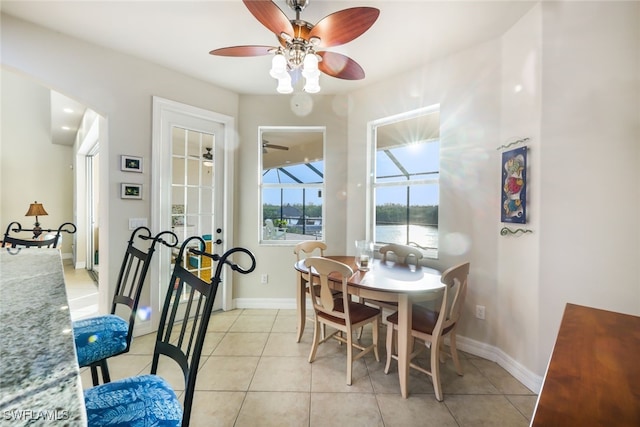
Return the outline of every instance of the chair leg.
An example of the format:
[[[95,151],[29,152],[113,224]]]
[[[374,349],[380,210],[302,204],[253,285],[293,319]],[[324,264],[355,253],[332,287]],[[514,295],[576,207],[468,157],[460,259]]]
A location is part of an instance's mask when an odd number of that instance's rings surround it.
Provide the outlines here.
[[[111,381],[110,378],[109,371],[106,358],[104,359],[100,362],[100,366],[102,374],[103,384],[107,384]]]
[[[320,328],[321,328],[320,323],[321,323],[316,317],[316,321],[314,323],[314,330],[312,347],[310,353],[308,361],[311,363],[315,360],[317,350],[319,342]],[[324,324],[321,326],[324,327]]]
[[[378,362],[380,361],[378,348],[379,334],[379,323],[380,319],[378,318],[377,317],[373,323],[373,337],[374,353],[376,361]]]
[[[346,333],[347,337],[346,336],[347,344],[347,368],[346,381],[347,385],[352,386],[352,375],[353,353],[353,340],[352,331],[348,330]]]
[[[461,376],[464,374],[461,363],[460,362],[456,344],[456,335],[457,335],[454,330],[453,332],[450,336],[450,349],[451,355],[455,365],[457,374]]]
[[[433,342],[431,346],[430,354],[431,372],[432,380],[435,392],[435,396],[438,401],[442,401],[443,399],[440,377],[440,363],[439,358],[440,342]]]
[[[99,381],[97,369],[97,367],[94,363],[94,365],[90,365],[90,368],[93,386],[97,386],[99,385]]]
[[[384,370],[385,375],[389,373],[389,372],[393,351],[394,326],[391,322],[387,324],[386,348],[386,362]]]

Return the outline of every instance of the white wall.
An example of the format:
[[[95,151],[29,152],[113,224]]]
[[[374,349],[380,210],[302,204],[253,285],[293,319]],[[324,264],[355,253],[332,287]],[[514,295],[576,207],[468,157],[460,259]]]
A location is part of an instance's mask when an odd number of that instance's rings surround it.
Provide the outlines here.
[[[566,301],[640,315],[640,230],[638,225],[640,138],[639,112],[640,72],[640,3],[578,2],[555,3],[543,1],[498,40],[455,54],[352,94],[353,108],[349,118],[349,187],[347,233],[348,242],[363,234],[364,198],[360,191],[365,181],[366,122],[438,102],[441,107],[442,139],[440,222],[442,247],[439,263],[444,267],[464,258],[471,260],[470,286],[460,331],[464,347],[497,360],[533,390],[540,386]],[[530,137],[529,224],[534,233],[518,237],[500,237],[500,145],[525,137]],[[444,247],[448,235],[466,236],[470,242],[469,250],[459,255],[458,246]],[[474,305],[486,305],[486,321],[474,318]],[[513,91],[517,83],[523,86],[520,92]]]
[[[539,288],[540,346],[537,365],[532,367],[539,372],[543,369],[552,348],[565,303],[569,302],[638,315],[640,311],[640,186],[640,24],[640,2],[579,2],[543,3],[542,35],[542,66],[541,175],[540,202],[541,220]]]
[[[343,254],[346,250],[343,238],[346,226],[345,217],[346,202],[345,191],[348,169],[346,151],[347,147],[346,134],[347,112],[344,106],[346,99],[342,97],[315,95],[311,97],[313,108],[308,115],[299,115],[291,106],[292,95],[255,96],[243,95],[240,99],[239,139],[240,143],[236,173],[237,194],[235,210],[238,215],[236,237],[237,243],[253,251],[257,259],[256,274],[236,277],[234,281],[234,297],[237,305],[242,307],[265,306],[295,307],[295,273],[292,267],[294,261],[293,244],[286,246],[258,245],[260,226],[260,212],[258,186],[260,168],[258,164],[259,145],[258,126],[326,126],[325,143],[325,190],[323,200],[325,204],[325,240],[330,249],[326,254]],[[269,274],[269,284],[260,284],[260,274]],[[265,298],[273,299],[271,303],[265,303]]]
[[[15,73],[0,70],[2,93],[2,121],[0,143],[0,172],[2,176],[0,188],[0,233],[4,233],[6,226],[13,221],[17,221],[25,228],[32,228],[36,217],[24,217],[30,204],[36,201],[42,204],[49,215],[38,218],[42,228],[57,229],[63,222],[73,222],[73,156],[72,147],[53,144],[51,140],[50,123],[50,91],[34,82]],[[61,251],[65,258],[71,258],[74,237],[64,234]]]
[[[236,94],[156,65],[63,35],[3,14],[1,18],[2,33],[1,46],[3,67],[10,70],[18,70],[44,85],[79,101],[106,118],[107,126],[100,130],[101,149],[100,162],[100,248],[100,278],[101,296],[104,285],[111,287],[100,302],[100,310],[107,311],[107,304],[113,292],[110,277],[115,278],[129,237],[128,218],[150,218],[151,150],[151,138],[152,96],[156,95],[230,116],[237,116],[238,98]],[[135,174],[119,171],[121,154],[138,156],[144,158],[144,174]],[[120,185],[123,181],[143,184],[143,200],[120,200]],[[73,206],[70,198],[66,206]]]

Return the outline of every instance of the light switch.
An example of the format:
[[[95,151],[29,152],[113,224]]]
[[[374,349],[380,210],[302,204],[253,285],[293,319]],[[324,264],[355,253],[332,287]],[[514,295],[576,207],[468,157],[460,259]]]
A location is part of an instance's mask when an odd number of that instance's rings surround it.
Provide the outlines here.
[[[129,230],[134,230],[139,227],[143,227],[141,226],[147,227],[148,222],[147,218],[129,218]]]

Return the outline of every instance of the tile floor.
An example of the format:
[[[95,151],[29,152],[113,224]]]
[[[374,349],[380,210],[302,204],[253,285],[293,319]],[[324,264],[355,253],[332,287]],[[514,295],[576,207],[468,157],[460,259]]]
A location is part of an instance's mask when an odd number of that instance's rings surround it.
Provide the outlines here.
[[[98,314],[98,289],[97,285],[93,280],[86,269],[75,269],[70,262],[63,262],[66,289],[72,320],[93,316]]]
[[[352,387],[345,384],[346,368],[345,347],[332,342],[321,345],[315,362],[310,364],[307,360],[312,338],[312,327],[308,321],[301,343],[296,343],[296,316],[294,310],[238,310],[214,313],[210,323],[196,388],[191,426],[312,426],[435,426],[528,426],[537,396],[495,363],[464,353],[462,359],[465,374],[461,377],[456,374],[450,358],[442,368],[442,379],[445,398],[443,402],[436,401],[429,377],[416,371],[411,371],[409,399],[401,399],[395,361],[388,376],[384,374],[384,330],[380,338],[380,363],[370,354],[355,362]],[[154,335],[134,338],[130,353],[114,357],[109,363],[112,380],[149,372]],[[178,389],[183,387],[179,376],[161,366],[159,372]],[[91,386],[90,372],[86,369],[81,373],[84,387]],[[371,340],[371,331],[366,329],[362,339],[366,342]]]

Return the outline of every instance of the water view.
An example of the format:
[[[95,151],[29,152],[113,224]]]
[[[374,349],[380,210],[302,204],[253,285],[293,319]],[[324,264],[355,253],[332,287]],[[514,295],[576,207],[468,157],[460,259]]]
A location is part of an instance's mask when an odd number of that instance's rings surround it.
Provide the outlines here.
[[[431,226],[409,225],[408,229],[409,235],[407,239],[407,225],[377,225],[375,240],[378,242],[405,244],[411,242],[425,248],[438,248],[438,228]]]

